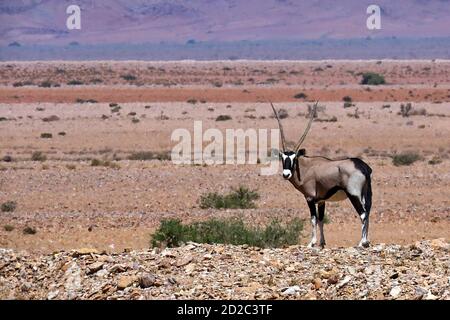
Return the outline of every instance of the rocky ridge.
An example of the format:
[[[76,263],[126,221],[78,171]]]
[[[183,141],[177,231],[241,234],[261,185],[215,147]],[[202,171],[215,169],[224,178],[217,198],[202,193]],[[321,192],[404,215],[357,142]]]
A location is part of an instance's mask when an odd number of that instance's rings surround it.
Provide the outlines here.
[[[43,255],[0,248],[0,298],[5,299],[425,299],[429,300],[450,299],[450,244],[444,239],[417,242],[408,246],[376,244],[367,249],[351,248],[310,249],[300,245],[279,249],[263,249],[246,246],[195,244],[190,243],[178,248],[154,249],[117,253],[108,253],[89,248],[58,252]]]

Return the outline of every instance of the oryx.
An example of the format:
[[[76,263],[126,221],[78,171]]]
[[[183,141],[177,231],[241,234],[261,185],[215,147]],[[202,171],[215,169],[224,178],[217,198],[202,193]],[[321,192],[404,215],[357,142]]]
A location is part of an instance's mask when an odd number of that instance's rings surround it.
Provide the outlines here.
[[[279,154],[283,167],[283,177],[291,182],[305,197],[310,210],[312,229],[312,237],[308,247],[313,247],[317,243],[316,230],[318,224],[320,232],[320,246],[325,246],[323,223],[326,201],[340,201],[348,198],[359,215],[362,223],[362,236],[359,246],[367,247],[369,243],[368,237],[369,219],[372,198],[371,181],[371,174],[372,170],[365,162],[358,158],[345,158],[333,160],[320,156],[307,156],[305,150],[300,148],[312,124],[317,106],[317,102],[310,112],[310,118],[306,129],[293,150],[286,149],[286,142],[282,125],[275,107],[271,104],[280,130],[282,149]],[[318,217],[316,209],[316,203],[318,207]]]

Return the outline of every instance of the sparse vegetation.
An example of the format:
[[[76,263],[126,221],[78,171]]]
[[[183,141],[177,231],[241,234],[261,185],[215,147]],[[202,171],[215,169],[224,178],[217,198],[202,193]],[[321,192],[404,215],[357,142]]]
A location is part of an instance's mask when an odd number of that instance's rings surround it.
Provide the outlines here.
[[[306,99],[307,97],[308,96],[304,93],[302,92],[297,94],[293,97],[295,98],[298,99]]]
[[[71,81],[67,82],[67,85],[83,85],[84,83],[82,81],[78,80],[69,80]]]
[[[51,139],[53,137],[52,133],[41,133],[40,137],[46,139]]]
[[[246,225],[241,218],[225,218],[219,219],[213,218],[208,220],[184,225],[179,219],[172,219],[162,220],[158,229],[151,237],[151,245],[154,247],[166,246],[173,247],[179,246],[189,241],[200,243],[206,243],[211,244],[220,243],[238,245],[248,245],[262,248],[271,247],[279,247],[297,244],[301,233],[303,229],[303,221],[297,218],[285,223],[277,219],[273,219],[270,223],[262,227]]]
[[[117,106],[113,107],[110,109],[111,113],[118,113],[121,109],[121,107],[120,106]]]
[[[76,101],[76,103],[81,103],[79,104],[88,103],[98,103],[98,101],[94,99],[87,99],[77,98]]]
[[[244,186],[240,186],[240,187],[225,195],[221,195],[215,192],[206,194],[201,196],[200,201],[200,207],[204,209],[208,208],[225,209],[235,209],[240,208],[242,209],[255,208],[254,200],[259,199],[259,194],[254,190],[250,190]]]
[[[42,118],[42,121],[47,122],[51,122],[60,120],[60,118],[59,117],[55,115],[50,115],[52,116]]]
[[[427,114],[427,112],[425,108],[421,108],[417,109],[413,108],[412,104],[410,103],[405,104],[401,104],[400,107],[400,111],[397,113],[403,117],[416,116],[426,116]]]
[[[428,161],[428,164],[432,165],[436,165],[442,163],[442,159],[440,157],[436,156],[433,157],[433,158]]]
[[[3,203],[2,202],[1,208],[0,206],[2,212],[13,212],[16,208],[17,207],[17,203],[14,201],[7,201]]]
[[[137,79],[136,76],[135,76],[131,74],[124,74],[126,75],[121,75],[121,78],[127,81],[133,81]]]
[[[46,88],[50,88],[52,85],[53,84],[49,81],[44,81],[40,83],[39,86],[40,87]]]
[[[216,119],[215,121],[223,121],[232,120],[232,117],[228,115],[219,115]]]
[[[170,153],[168,152],[162,152],[142,151],[138,151],[140,152],[135,152],[131,154],[128,158],[130,160],[136,160],[140,161],[153,160],[162,160],[160,161],[166,160],[170,160]]]
[[[421,157],[418,153],[410,151],[406,152],[405,152],[392,156],[393,164],[396,166],[408,166],[421,159]]]
[[[102,79],[98,78],[93,78],[95,79],[91,79],[90,82],[91,84],[95,84],[102,83],[103,81]]]
[[[8,225],[4,225],[3,229],[7,232],[10,232],[14,230],[14,226],[10,225],[6,224]]]
[[[351,103],[352,102],[352,98],[349,96],[344,96],[342,100],[345,102],[350,102]]]
[[[344,102],[344,108],[349,108],[353,106],[355,105],[350,102]]]
[[[188,99],[187,102],[188,103],[193,104],[197,104],[198,100],[197,102],[197,99],[191,98],[192,99]]]
[[[32,153],[31,160],[34,161],[39,161],[43,162],[47,160],[47,158],[45,154],[44,154],[40,151],[36,151]]]
[[[37,233],[37,232],[36,228],[28,226],[26,226],[23,230],[23,234],[28,235],[33,235]]]
[[[284,119],[289,117],[289,115],[286,109],[281,108],[281,109],[278,110],[278,115],[280,119]]]
[[[118,163],[112,162],[108,160],[92,159],[91,162],[91,166],[96,167],[100,166],[105,167],[113,168],[114,169],[119,169],[120,167]]]
[[[365,72],[367,73],[363,73],[362,76],[361,84],[366,85],[381,85],[386,83],[383,75],[378,74],[373,72]]]

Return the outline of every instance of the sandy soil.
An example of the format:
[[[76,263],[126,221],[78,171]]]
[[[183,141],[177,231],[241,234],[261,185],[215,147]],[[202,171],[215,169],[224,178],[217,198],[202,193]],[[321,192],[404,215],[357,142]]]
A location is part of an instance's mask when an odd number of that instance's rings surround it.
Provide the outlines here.
[[[309,100],[320,99],[323,108],[305,144],[308,154],[339,156],[360,156],[373,167],[374,196],[370,237],[374,243],[410,243],[418,240],[442,237],[450,239],[450,138],[450,111],[448,74],[449,62],[377,62],[334,63],[332,68],[325,67],[330,62],[274,63],[250,62],[218,63],[100,63],[1,63],[2,85],[0,91],[0,157],[11,155],[13,162],[0,162],[0,202],[17,201],[16,211],[0,213],[0,247],[47,252],[86,246],[115,251],[127,248],[141,249],[149,246],[149,235],[158,225],[161,218],[176,217],[189,221],[215,216],[243,215],[246,220],[262,223],[274,217],[285,219],[295,216],[308,219],[309,214],[304,198],[279,176],[260,176],[261,165],[178,166],[166,160],[132,161],[126,158],[136,151],[168,152],[176,144],[169,139],[174,129],[185,128],[192,132],[194,120],[202,120],[204,131],[208,128],[276,128],[269,105],[263,101],[268,96],[276,102],[276,106],[287,110],[289,117],[283,120],[288,140],[294,142],[303,131],[308,101],[292,98],[295,93],[304,92]],[[355,245],[359,241],[360,223],[349,202],[329,204],[328,211],[331,222],[325,226],[328,247]],[[258,190],[261,196],[257,203],[258,208],[250,210],[204,210],[199,208],[198,199],[206,192],[225,192],[241,184]],[[239,73],[246,74],[256,68],[266,70],[265,78],[284,69],[288,74],[294,67],[303,72],[306,85],[297,81],[267,84],[225,84]],[[166,68],[158,77],[181,84],[168,88],[152,84],[141,88],[110,79],[133,70],[147,82],[159,68]],[[372,70],[383,72],[391,84],[377,87],[358,86],[356,77],[350,77],[347,68],[359,72],[367,66]],[[69,87],[64,83],[74,75],[85,76],[83,72],[74,73],[77,66],[82,70],[88,69],[105,81],[100,85]],[[36,83],[49,77],[57,69],[67,70],[51,80],[63,84],[61,88],[11,87],[14,82],[30,78]],[[423,158],[411,166],[397,167],[392,164],[391,155],[404,151],[418,152]],[[410,100],[415,110],[425,109],[427,114],[407,117],[399,115],[400,105]],[[90,159],[108,159],[117,167],[91,167]],[[48,157],[46,162],[31,161],[31,153],[42,151]],[[355,106],[343,109],[342,96],[351,95]],[[25,235],[22,231],[27,225],[38,229],[35,235]],[[100,103],[73,103],[77,98],[94,99]],[[119,112],[112,113],[109,102],[118,102],[121,107]],[[307,222],[301,242],[306,244],[310,229]],[[230,115],[232,120],[220,122],[214,120],[220,115]],[[223,81],[224,86],[219,88],[210,83],[211,79]],[[104,72],[98,73],[99,69],[112,69],[111,78]],[[42,133],[52,133],[52,139],[41,138]],[[55,121],[43,121],[54,115],[59,118]],[[192,98],[199,100],[196,104],[185,102]],[[441,162],[432,166],[429,162],[433,159]],[[323,65],[323,71],[311,71]],[[14,230],[6,231],[5,226],[12,226]],[[335,117],[336,122],[324,122]]]

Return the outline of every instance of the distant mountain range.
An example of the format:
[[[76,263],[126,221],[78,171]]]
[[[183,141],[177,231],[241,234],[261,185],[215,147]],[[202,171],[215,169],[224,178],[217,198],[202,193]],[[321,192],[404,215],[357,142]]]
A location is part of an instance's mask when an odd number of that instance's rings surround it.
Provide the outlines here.
[[[406,51],[421,49],[415,54],[422,58],[424,49],[418,43],[426,38],[450,38],[450,0],[339,0],[184,0],[104,0],[1,0],[0,5],[0,59],[10,59],[14,51],[19,59],[32,46],[38,45],[41,53],[58,47],[77,46],[83,57],[100,54],[107,48],[120,48],[128,52],[130,48],[152,48],[186,50],[179,55],[188,57],[194,46],[215,44],[222,48],[232,44],[252,50],[261,45],[273,49],[273,45],[282,43],[294,48],[321,43],[333,51],[332,44],[349,39],[361,39],[354,43],[362,49],[373,43],[365,39],[412,39],[418,41],[416,45],[411,42]],[[374,3],[381,7],[381,30],[370,31],[366,28],[367,6]],[[81,30],[67,30],[66,25],[66,8],[73,3],[81,7]],[[427,56],[437,54],[442,57],[449,53],[445,43],[443,48],[437,48],[439,52],[431,51]],[[244,57],[241,51],[228,50],[226,55]],[[130,57],[129,53],[124,56],[117,51],[118,58]],[[392,57],[399,53],[382,51]],[[205,58],[209,59],[211,55],[206,53]],[[390,50],[388,44],[383,50]],[[318,56],[323,56],[324,52],[319,52]],[[61,53],[61,59],[67,58]],[[138,59],[141,54],[134,54]]]

